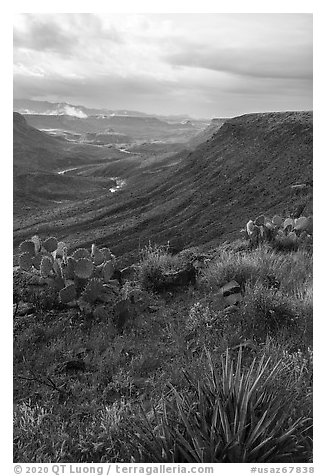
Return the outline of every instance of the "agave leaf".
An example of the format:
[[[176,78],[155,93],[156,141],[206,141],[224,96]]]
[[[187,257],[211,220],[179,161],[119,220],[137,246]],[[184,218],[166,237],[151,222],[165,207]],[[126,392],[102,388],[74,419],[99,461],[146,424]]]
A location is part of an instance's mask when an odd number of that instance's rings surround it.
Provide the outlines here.
[[[268,410],[266,410],[260,419],[256,424],[256,425],[253,429],[248,440],[246,441],[246,445],[249,447],[253,444],[256,439],[264,432],[264,425],[263,427],[264,421],[266,425],[266,417],[268,413]]]

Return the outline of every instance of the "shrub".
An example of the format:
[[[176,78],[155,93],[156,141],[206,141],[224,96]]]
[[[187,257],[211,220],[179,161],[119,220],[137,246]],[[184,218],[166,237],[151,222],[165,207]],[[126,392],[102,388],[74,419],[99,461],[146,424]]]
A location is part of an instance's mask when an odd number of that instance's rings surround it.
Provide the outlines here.
[[[237,281],[243,289],[247,281],[255,282],[259,280],[264,281],[273,276],[277,278],[277,273],[281,262],[283,258],[278,256],[263,245],[256,250],[239,253],[234,253],[230,251],[222,251],[217,258],[215,258],[203,273],[203,277],[201,281],[207,287],[212,290],[217,287],[220,287],[233,280]]]
[[[272,369],[268,368],[269,360],[263,357],[258,364],[255,360],[247,370],[242,365],[242,354],[240,350],[236,364],[231,360],[228,352],[222,360],[221,377],[208,354],[209,370],[201,382],[194,380],[188,375],[189,391],[179,392],[172,387],[170,394],[163,399],[162,404],[153,410],[151,415],[143,413],[143,420],[137,422],[138,428],[132,428],[130,436],[137,454],[136,460],[142,462],[197,463],[221,463],[226,462],[239,463],[243,462],[250,463],[292,462],[300,460],[303,446],[300,442],[309,425],[307,420],[300,418],[291,422],[288,417],[292,402],[273,391],[273,382],[277,375],[282,372],[283,367],[279,361]]]
[[[65,462],[94,462],[129,461],[129,456],[127,452],[128,442],[124,435],[124,421],[130,413],[130,408],[122,403],[98,408],[91,408],[87,406],[70,409],[69,416],[69,423],[62,420],[55,407],[51,406],[47,408],[27,402],[17,405],[14,414],[14,427],[15,431],[14,450],[14,461],[34,463]]]
[[[294,297],[283,294],[282,292],[266,288],[260,283],[247,283],[246,288],[244,303],[239,312],[241,316],[244,335],[248,338],[252,338],[258,342],[265,342],[268,335],[278,335],[284,332],[293,336],[299,336],[304,340],[305,334],[312,332],[312,303],[309,304]]]
[[[268,287],[273,280],[277,280],[280,285],[280,289],[292,294],[300,290],[300,292],[310,287],[312,280],[312,261],[311,257],[307,252],[301,251],[285,254],[280,254],[263,246],[249,252],[235,253],[227,251],[220,252],[219,256],[212,261],[203,273],[201,280],[202,285],[208,288],[212,291],[235,279],[243,289],[246,282],[260,282]]]
[[[157,291],[161,289],[164,285],[164,273],[170,271],[177,271],[181,264],[181,259],[179,256],[170,254],[168,246],[160,246],[150,244],[142,250],[139,273],[139,280],[141,284],[146,290]]]

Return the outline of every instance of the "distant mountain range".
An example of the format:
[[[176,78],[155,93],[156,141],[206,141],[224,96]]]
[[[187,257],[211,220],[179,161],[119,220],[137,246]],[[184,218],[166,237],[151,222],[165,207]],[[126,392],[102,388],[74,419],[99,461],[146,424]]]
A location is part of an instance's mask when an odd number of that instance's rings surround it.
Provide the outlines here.
[[[14,107],[14,111],[24,114],[51,115],[66,115],[79,118],[86,118],[89,116],[112,116],[147,117],[153,117],[158,118],[164,121],[176,123],[176,122],[199,121],[187,115],[168,115],[168,116],[153,114],[149,114],[138,111],[126,110],[112,110],[104,108],[96,109],[98,108],[90,108],[80,105],[74,105],[64,102],[57,102],[39,101],[27,99],[14,99],[13,105]],[[203,119],[199,122],[209,122],[209,120]]]

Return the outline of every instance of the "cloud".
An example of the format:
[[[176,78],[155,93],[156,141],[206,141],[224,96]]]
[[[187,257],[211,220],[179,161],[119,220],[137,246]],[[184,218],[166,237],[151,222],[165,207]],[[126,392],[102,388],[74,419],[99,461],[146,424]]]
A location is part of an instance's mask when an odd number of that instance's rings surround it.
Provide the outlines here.
[[[170,64],[180,66],[186,66],[192,68],[200,68],[240,75],[262,78],[277,78],[312,79],[312,47],[305,45],[300,48],[285,48],[277,51],[267,47],[258,47],[254,46],[250,49],[244,50],[225,48],[211,48],[206,45],[196,46],[190,44],[187,49],[167,55],[163,58]]]
[[[169,51],[163,55],[162,59],[174,66],[180,67],[199,68],[238,75],[262,78],[311,79],[313,67],[312,60],[312,15],[268,14],[237,14],[235,15],[220,15],[216,18],[215,31],[211,24],[206,31],[195,31],[192,37],[185,35],[176,42],[170,45]]]
[[[312,106],[312,16],[308,14],[67,14],[33,14],[19,14],[16,19],[14,33],[14,97],[19,98],[43,99],[76,103],[97,107],[134,109],[147,112],[182,113],[205,116],[218,115],[227,115],[237,109],[242,112],[261,103],[262,111],[282,106],[299,109]]]
[[[21,29],[14,27],[14,47],[39,51],[52,52],[63,54],[70,54],[74,48],[74,47],[78,45],[78,38],[76,34],[65,30],[61,27],[59,22],[48,18],[47,16],[36,17],[28,14],[25,20],[28,27]]]
[[[91,14],[21,14],[20,19],[14,27],[14,47],[42,52],[52,52],[64,55],[80,54],[81,51],[91,43],[100,38],[107,46],[107,42],[122,43],[123,39],[116,29],[112,26],[105,28],[99,17]]]

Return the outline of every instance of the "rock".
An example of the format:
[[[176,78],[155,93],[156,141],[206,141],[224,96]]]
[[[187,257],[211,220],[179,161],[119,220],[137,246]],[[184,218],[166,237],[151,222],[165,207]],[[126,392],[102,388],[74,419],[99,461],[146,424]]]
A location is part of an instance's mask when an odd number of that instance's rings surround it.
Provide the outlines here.
[[[228,283],[220,288],[220,291],[224,297],[226,297],[232,294],[239,293],[241,292],[241,289],[239,283],[234,280],[233,280]]]
[[[33,314],[35,311],[35,306],[33,305],[34,304],[21,302],[18,307],[16,314],[16,316],[23,316]],[[14,311],[16,307],[17,306],[14,306]]]
[[[184,269],[178,271],[172,272],[168,272],[163,274],[163,282],[162,286],[164,289],[168,289],[176,287],[185,286],[190,284],[195,285],[196,283],[197,271],[195,267],[191,264]]]
[[[239,283],[234,280],[228,283],[220,288],[220,293],[223,297],[225,302],[228,306],[233,306],[240,303],[242,300],[241,288],[239,284]]]
[[[296,190],[302,190],[306,188],[307,188],[307,184],[305,183],[301,184],[297,184],[291,185],[291,189]]]
[[[82,360],[70,360],[72,361],[67,361],[62,364],[59,365],[56,370],[59,373],[74,373],[80,371],[84,372],[86,369],[86,365],[84,361]]]
[[[241,293],[237,293],[229,295],[225,297],[224,296],[225,301],[228,305],[229,306],[233,306],[240,303],[242,301],[242,297]]]

